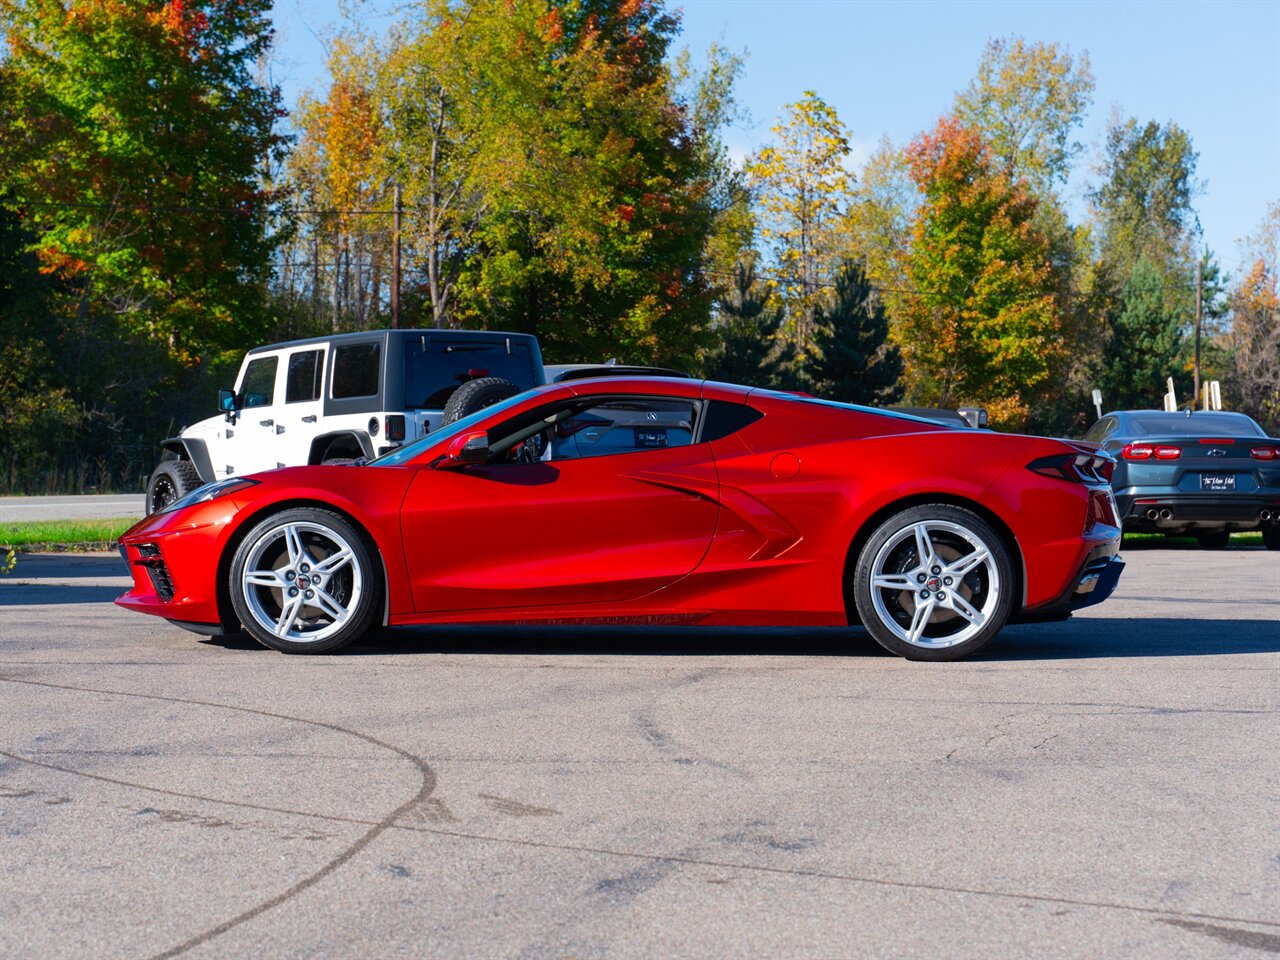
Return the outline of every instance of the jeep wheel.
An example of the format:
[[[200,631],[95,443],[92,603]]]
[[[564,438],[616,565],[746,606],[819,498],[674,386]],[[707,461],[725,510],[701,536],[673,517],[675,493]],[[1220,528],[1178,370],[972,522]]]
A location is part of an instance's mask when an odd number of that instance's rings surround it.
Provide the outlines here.
[[[469,381],[458,387],[450,396],[443,409],[441,420],[441,426],[449,425],[462,418],[510,397],[521,391],[512,381],[492,376]]]
[[[161,511],[183,496],[201,486],[203,482],[191,461],[173,459],[162,461],[149,478],[146,491],[146,506],[148,515]]]

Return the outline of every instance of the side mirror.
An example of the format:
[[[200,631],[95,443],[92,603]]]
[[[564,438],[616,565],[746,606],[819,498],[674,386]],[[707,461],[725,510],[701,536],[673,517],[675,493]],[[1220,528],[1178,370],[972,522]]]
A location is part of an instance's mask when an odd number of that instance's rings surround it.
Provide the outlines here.
[[[238,411],[235,392],[233,390],[224,388],[219,391],[219,410],[223,412],[228,422],[234,422]]]
[[[470,464],[487,463],[490,455],[487,431],[461,433],[450,442],[443,457],[434,463],[437,469],[458,469]]]

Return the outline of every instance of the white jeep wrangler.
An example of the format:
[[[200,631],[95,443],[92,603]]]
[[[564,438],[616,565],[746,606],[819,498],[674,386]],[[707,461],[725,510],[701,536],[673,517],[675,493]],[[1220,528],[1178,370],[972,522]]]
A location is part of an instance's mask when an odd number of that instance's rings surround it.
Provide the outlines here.
[[[497,332],[430,329],[369,331],[294,341],[254,348],[243,359],[234,390],[220,391],[218,415],[186,428],[163,442],[161,459],[146,487],[148,513],[156,512],[206,482],[283,467],[375,456],[506,397],[544,382],[542,359],[535,336]]]

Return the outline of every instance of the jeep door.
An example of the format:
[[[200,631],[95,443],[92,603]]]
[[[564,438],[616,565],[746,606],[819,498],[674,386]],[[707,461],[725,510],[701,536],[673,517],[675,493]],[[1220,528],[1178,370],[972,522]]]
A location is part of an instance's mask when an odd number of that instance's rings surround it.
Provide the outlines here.
[[[283,404],[277,404],[275,420],[277,466],[296,466],[308,464],[313,440],[320,432],[320,419],[323,414],[322,388],[324,381],[324,366],[325,350],[323,346],[312,345],[285,351],[282,357],[284,383]]]
[[[282,374],[279,354],[250,355],[246,360],[237,387],[238,415],[234,424],[225,424],[223,431],[208,445],[215,474],[219,477],[238,476],[275,468],[277,398],[280,394],[279,383]]]
[[[515,422],[515,434],[503,425],[489,432],[494,454],[491,462],[454,469],[421,468],[402,506],[403,541],[417,609],[421,612],[623,603],[659,590],[695,570],[709,548],[717,521],[717,476],[708,443],[694,443],[702,404],[692,396],[612,396],[563,400],[558,407],[518,415],[515,420],[531,423],[530,416],[552,418],[518,447],[502,447],[504,436],[516,436],[525,429]]]

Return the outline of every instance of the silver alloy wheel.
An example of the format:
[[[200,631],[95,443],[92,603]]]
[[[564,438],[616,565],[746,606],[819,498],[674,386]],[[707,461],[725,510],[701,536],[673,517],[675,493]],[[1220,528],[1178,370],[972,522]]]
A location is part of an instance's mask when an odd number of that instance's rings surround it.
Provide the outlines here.
[[[287,522],[264,531],[250,548],[240,577],[241,589],[249,611],[261,627],[282,640],[305,643],[324,640],[341,630],[358,607],[364,587],[362,573],[350,543],[341,535],[327,526],[311,522]]]
[[[998,606],[1002,586],[995,558],[981,537],[959,523],[941,520],[926,520],[907,525],[892,535],[878,551],[871,566],[871,594],[875,613],[887,629],[904,642],[927,650],[956,646],[978,635]]]

